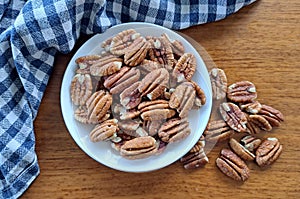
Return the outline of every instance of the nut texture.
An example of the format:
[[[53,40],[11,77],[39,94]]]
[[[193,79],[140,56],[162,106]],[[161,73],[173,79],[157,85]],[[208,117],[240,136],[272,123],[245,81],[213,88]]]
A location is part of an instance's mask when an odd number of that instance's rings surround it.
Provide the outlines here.
[[[234,134],[234,130],[231,129],[224,120],[216,120],[208,123],[206,130],[204,132],[205,137],[206,141],[213,142],[221,142],[227,140]]]
[[[222,149],[220,157],[219,156],[216,160],[216,164],[222,173],[231,178],[238,181],[246,181],[249,177],[250,171],[249,169],[243,160],[238,157],[235,153],[228,149]]]
[[[209,73],[212,86],[213,99],[217,100],[221,100],[225,99],[227,90],[227,78],[225,72],[221,69],[217,68],[213,68]]]
[[[247,112],[251,114],[255,114],[259,113],[262,107],[262,105],[257,101],[253,101],[255,102],[251,102],[246,104],[242,104],[240,105],[241,109],[242,110]]]
[[[109,140],[114,138],[115,136],[116,138],[116,134],[118,127],[118,120],[114,119],[109,119],[111,120],[107,120],[95,126],[93,130],[90,133],[90,139],[92,142],[96,142]]]
[[[255,99],[257,98],[257,94],[255,86],[252,82],[246,81],[239,81],[241,82],[237,82],[229,86],[227,90],[227,96],[231,101],[239,103],[251,102]]]
[[[138,105],[138,109],[140,112],[141,113],[140,117],[144,120],[148,121],[149,119],[150,121],[157,120],[164,120],[172,117],[175,115],[175,111],[170,108],[167,100],[155,100],[153,101],[149,101],[143,102]]]
[[[247,123],[248,132],[251,134],[256,134],[261,132],[262,131],[271,131],[272,129],[272,127],[268,121],[263,116],[259,115],[251,115],[247,116],[247,118],[248,122]]]
[[[176,64],[174,69],[172,75],[177,78],[177,82],[190,81],[192,78],[195,72],[196,68],[196,59],[194,55],[190,53],[186,53],[182,55]]]
[[[247,128],[246,123],[247,125],[247,119],[245,115],[240,109],[237,105],[234,104],[229,102],[230,103],[228,103],[225,102],[220,105],[220,112],[222,117],[227,124],[234,130],[241,133],[246,132],[247,132]]]
[[[275,127],[279,127],[280,125],[284,120],[283,114],[278,110],[270,106],[266,105],[262,105],[261,109],[258,114],[263,116],[266,120],[268,120],[271,125],[271,126]]]
[[[189,128],[189,124],[187,120],[187,118],[182,119],[180,118],[174,118],[172,119],[171,119],[162,125],[158,132],[158,136],[160,137],[162,141],[169,143],[174,142],[181,140],[185,138],[189,135],[191,131]]]
[[[146,137],[141,137],[135,138],[131,140],[127,141],[122,145],[120,149],[120,153],[124,158],[131,159],[139,159],[148,157],[156,153],[158,149],[159,143],[153,137],[149,136],[144,136]]]
[[[76,105],[85,105],[86,102],[89,97],[91,96],[93,87],[91,78],[89,74],[76,74],[73,78],[71,84],[71,98],[72,102]]]
[[[240,157],[244,160],[247,161],[251,161],[255,159],[255,155],[251,152],[248,150],[236,140],[233,138],[231,138],[229,142],[229,144],[232,150]]]
[[[126,88],[120,95],[120,101],[123,106],[127,109],[132,109],[136,107],[140,104],[141,100],[141,94],[138,90],[139,84],[140,86],[140,81],[139,81]]]
[[[245,148],[251,152],[255,152],[257,148],[258,148],[262,141],[260,141],[262,140],[251,135],[247,135],[247,136],[242,137],[240,143],[241,141],[241,143]]]
[[[179,114],[179,117],[183,118],[187,116],[189,112],[192,108],[194,104],[196,95],[196,92],[194,86],[191,82],[184,82],[182,83],[176,87],[175,91],[172,93],[170,98],[169,105],[171,108],[176,109]]]
[[[277,138],[267,138],[267,139],[263,141],[256,151],[256,161],[258,165],[262,167],[265,166],[269,165],[275,162],[278,158],[282,151],[282,146],[278,140]]]
[[[131,45],[127,49],[124,56],[124,63],[129,66],[136,66],[142,62],[145,58],[150,47],[151,46],[149,42],[144,39],[146,38],[140,37],[136,39],[135,39]]]

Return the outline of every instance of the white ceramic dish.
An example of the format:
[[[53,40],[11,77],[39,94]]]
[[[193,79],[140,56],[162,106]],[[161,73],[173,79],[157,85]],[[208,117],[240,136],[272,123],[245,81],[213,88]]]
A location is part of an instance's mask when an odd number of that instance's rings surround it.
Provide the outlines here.
[[[145,172],[159,169],[167,166],[176,161],[190,150],[198,140],[202,134],[205,128],[210,116],[212,105],[212,94],[210,81],[207,69],[201,57],[189,42],[173,31],[163,27],[151,24],[134,22],[118,25],[111,28],[102,34],[98,34],[89,39],[75,54],[68,65],[63,78],[61,89],[61,97],[60,95],[62,113],[64,120],[69,132],[74,140],[82,150],[92,158],[102,164],[114,169],[127,172]],[[89,133],[93,126],[94,125],[86,125],[78,122],[73,118],[75,108],[72,104],[70,96],[70,84],[76,69],[75,59],[81,56],[98,53],[102,50],[100,45],[103,41],[124,30],[130,28],[134,28],[140,33],[145,36],[150,35],[155,36],[159,36],[163,33],[167,33],[171,39],[177,39],[181,41],[185,47],[186,51],[195,54],[197,61],[197,70],[193,78],[193,80],[199,84],[204,91],[207,99],[206,104],[199,110],[190,112],[189,117],[190,126],[192,133],[185,139],[179,142],[170,144],[167,147],[161,155],[155,155],[145,159],[133,160],[127,160],[122,157],[110,146],[110,142],[106,142],[92,143],[89,139]]]

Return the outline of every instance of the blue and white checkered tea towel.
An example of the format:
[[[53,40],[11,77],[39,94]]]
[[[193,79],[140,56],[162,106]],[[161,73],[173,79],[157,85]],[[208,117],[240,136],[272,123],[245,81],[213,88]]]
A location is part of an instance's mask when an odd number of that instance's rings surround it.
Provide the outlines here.
[[[89,34],[100,33],[112,26],[123,22],[136,21],[144,21],[164,26],[173,29],[182,29],[195,25],[220,20],[244,7],[255,0],[131,0],[126,1],[118,0],[40,0],[1,0],[0,5],[0,112],[0,181],[1,198],[17,198],[26,190],[39,173],[39,168],[35,151],[35,140],[33,124],[54,63],[54,57],[57,52],[66,53],[71,51],[80,34]]]

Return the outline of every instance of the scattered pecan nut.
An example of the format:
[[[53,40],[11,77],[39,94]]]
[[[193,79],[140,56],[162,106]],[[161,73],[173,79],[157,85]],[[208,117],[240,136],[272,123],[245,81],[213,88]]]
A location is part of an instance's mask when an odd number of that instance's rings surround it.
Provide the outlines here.
[[[184,82],[177,86],[175,90],[172,94],[169,101],[169,106],[174,109],[176,109],[179,114],[179,117],[183,118],[187,116],[189,112],[192,108],[194,105],[195,98],[196,96],[196,92],[194,86],[191,82]]]
[[[249,178],[250,172],[249,168],[248,167],[244,161],[235,154],[235,153],[228,149],[222,149],[220,156],[216,160],[216,164],[222,173],[231,178],[238,181],[245,181]]]
[[[222,117],[227,124],[234,130],[241,133],[247,132],[247,128],[246,123],[247,125],[247,120],[246,115],[242,112],[238,106],[230,102],[225,102],[220,105],[220,112]]]
[[[233,138],[231,138],[229,142],[229,144],[232,150],[240,157],[244,160],[249,161],[251,161],[255,159],[255,155],[245,147],[238,142],[238,141]]]
[[[257,98],[257,94],[255,86],[252,82],[248,81],[241,81],[230,85],[227,90],[227,98],[234,102],[239,103],[251,102]]]
[[[227,78],[225,72],[221,69],[217,68],[213,68],[209,73],[212,87],[213,99],[217,100],[221,100],[225,99],[227,91]]]
[[[156,153],[158,149],[159,145],[159,142],[154,139],[153,137],[149,136],[144,136],[146,137],[141,137],[135,138],[131,140],[125,142],[120,148],[120,153],[124,158],[129,159],[139,159],[148,157]]]
[[[262,141],[260,141],[262,140],[251,135],[247,135],[243,137],[242,137],[240,141],[243,146],[249,151],[252,152],[256,152],[254,151],[258,148]]]
[[[138,88],[139,92],[142,93],[142,96],[147,96],[150,100],[154,100],[163,95],[165,89],[168,85],[169,79],[169,73],[166,69],[162,68],[161,68],[153,71],[148,74],[142,79],[140,84]]]
[[[260,115],[248,115],[247,118],[247,124],[248,132],[251,134],[257,134],[261,132],[262,131],[270,131],[272,130],[272,126],[270,124],[267,119]]]
[[[182,119],[180,118],[173,118],[161,125],[161,126],[158,132],[158,135],[162,141],[169,143],[174,142],[176,142],[185,138],[189,135],[191,131],[189,127],[189,122],[188,124],[187,118]]]
[[[140,116],[143,120],[147,121],[148,120],[152,121],[155,120],[165,120],[174,116],[176,112],[172,109],[169,106],[168,101],[164,100],[156,100],[152,101],[149,101],[143,102],[138,105],[138,110],[139,110],[141,114]]]
[[[277,160],[282,151],[282,146],[277,138],[267,138],[267,139],[263,141],[256,151],[256,162],[260,167],[266,166],[271,164]]]
[[[263,104],[260,111],[259,110],[258,114],[264,117],[270,123],[272,127],[279,127],[280,125],[284,120],[283,114],[278,110],[270,106],[266,105]]]
[[[229,127],[225,121],[221,119],[222,120],[217,120],[209,122],[205,131],[204,130],[205,139],[210,142],[221,142],[227,140],[234,134],[234,130]]]
[[[76,74],[73,78],[71,82],[71,99],[75,106],[76,105],[85,105],[85,104],[87,100],[92,94],[92,89],[93,89],[91,76],[88,74]]]
[[[204,146],[202,147],[197,148],[197,150],[192,150],[190,151],[180,159],[180,162],[182,162],[185,169],[194,169],[205,166],[209,161],[209,160],[204,151]]]
[[[177,78],[177,82],[179,82],[190,81],[192,78],[196,70],[196,59],[194,55],[190,53],[184,53],[180,58],[174,68],[172,75]]]
[[[255,102],[251,102],[244,104],[242,104],[240,105],[241,109],[242,110],[247,112],[251,114],[255,114],[259,113],[262,107],[262,105],[257,101],[253,101]]]
[[[109,119],[95,126],[91,132],[90,133],[90,140],[93,142],[106,141],[112,139],[116,137],[116,133],[118,128],[118,120],[114,119]]]

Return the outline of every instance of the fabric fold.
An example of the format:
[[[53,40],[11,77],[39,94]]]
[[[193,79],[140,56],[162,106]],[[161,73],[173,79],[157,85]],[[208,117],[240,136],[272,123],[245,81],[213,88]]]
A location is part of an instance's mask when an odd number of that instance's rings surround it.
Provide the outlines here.
[[[14,0],[5,0],[0,3],[0,119],[0,187],[1,193],[0,198],[17,198],[25,191],[40,172],[35,151],[35,140],[33,124],[49,79],[51,75],[56,52],[70,53],[81,34],[93,34],[100,33],[117,24],[133,21],[143,21],[153,23],[177,30],[187,28],[191,26],[221,20],[254,1],[255,0],[194,0],[190,1],[186,0],[181,1],[173,0],[134,0],[128,1],[114,0],[30,0],[26,1]]]

